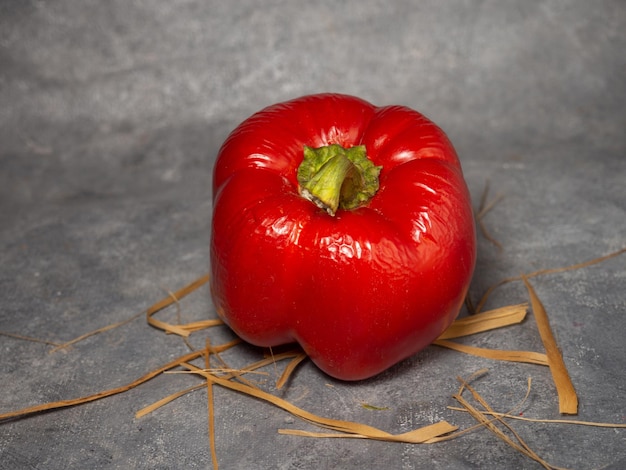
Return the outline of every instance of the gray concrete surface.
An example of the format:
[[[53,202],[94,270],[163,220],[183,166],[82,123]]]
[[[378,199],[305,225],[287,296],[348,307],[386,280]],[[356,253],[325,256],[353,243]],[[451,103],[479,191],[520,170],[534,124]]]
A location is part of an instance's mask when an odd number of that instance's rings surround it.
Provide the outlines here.
[[[222,141],[238,122],[265,105],[311,92],[332,91],[355,94],[378,104],[404,104],[423,111],[447,131],[460,155],[476,205],[487,180],[492,193],[505,196],[484,221],[504,248],[502,252],[479,236],[479,261],[470,293],[474,299],[501,278],[539,269],[570,265],[626,246],[626,55],[626,7],[624,1],[337,1],[56,1],[1,2],[0,7],[0,331],[61,342],[139,313],[157,300],[208,271],[212,161]],[[193,378],[167,375],[124,394],[82,406],[0,423],[0,469],[210,468],[205,391],[197,391],[141,419],[133,418],[136,410],[197,381]],[[474,422],[469,416],[447,409],[458,386],[455,378],[487,367],[491,371],[474,385],[496,409],[506,411],[522,399],[529,375],[534,388],[521,411],[528,417],[559,418],[555,391],[547,368],[494,362],[432,347],[370,381],[346,384],[329,379],[308,363],[301,367],[283,396],[303,408],[327,416],[362,421],[396,434],[443,418],[466,429]],[[314,429],[270,405],[217,388],[216,445],[221,469],[379,468],[400,469],[542,468],[483,430],[435,446],[338,439],[317,440],[276,434],[279,428]],[[579,420],[625,423],[625,256],[582,270],[532,280],[546,307],[580,399]],[[139,319],[124,327],[86,340],[66,351],[50,353],[51,346],[0,336],[0,413],[51,401],[77,397],[124,384],[189,350],[178,338],[162,334]],[[554,465],[577,469],[626,468],[625,430],[515,422],[513,426],[538,454]],[[532,319],[517,327],[476,337],[470,343],[484,347],[541,350],[541,344]],[[205,288],[181,303],[183,319],[192,320],[215,316]],[[527,301],[525,289],[518,282],[496,291],[487,308]],[[239,367],[261,353],[243,346],[225,357]],[[231,337],[225,329],[209,332],[214,344]],[[191,336],[193,346],[204,346],[205,332]],[[377,411],[362,408],[362,402],[388,409]]]

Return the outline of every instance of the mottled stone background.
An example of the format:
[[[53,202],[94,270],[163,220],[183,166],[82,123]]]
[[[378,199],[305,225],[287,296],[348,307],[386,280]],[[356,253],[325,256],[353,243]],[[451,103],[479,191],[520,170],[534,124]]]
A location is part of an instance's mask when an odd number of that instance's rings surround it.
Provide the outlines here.
[[[444,128],[457,148],[476,206],[487,180],[493,196],[504,196],[484,220],[503,251],[479,235],[479,260],[470,295],[476,300],[493,283],[507,276],[584,261],[626,247],[626,4],[622,1],[355,1],[55,1],[25,1],[0,3],[0,331],[60,342],[129,317],[208,271],[212,165],[219,145],[238,122],[265,105],[312,92],[331,91],[354,94],[378,104],[405,104],[424,112]],[[208,468],[211,464],[207,434],[206,391],[197,391],[139,420],[135,411],[198,380],[169,374],[122,395],[85,405],[0,424],[0,469]],[[456,378],[486,367],[491,371],[474,385],[497,410],[506,411],[523,399],[529,375],[534,382],[522,411],[528,417],[559,418],[555,390],[547,367],[492,362],[432,346],[378,377],[350,385],[330,379],[309,363],[301,366],[282,396],[297,405],[325,416],[365,422],[396,434],[443,418],[466,429],[474,422],[467,415],[447,409],[458,386]],[[216,388],[216,446],[221,468],[283,469],[358,468],[420,469],[541,468],[484,430],[435,446],[338,439],[317,440],[276,434],[279,428],[314,429],[268,404]],[[580,399],[579,419],[624,424],[626,387],[625,255],[594,267],[532,280],[544,303]],[[85,340],[69,350],[51,353],[51,346],[0,336],[0,413],[45,402],[77,397],[124,384],[189,350],[179,338],[159,332],[138,319],[124,327]],[[538,454],[554,465],[580,469],[626,467],[624,430],[514,422],[514,426]],[[533,319],[519,326],[478,336],[468,342],[483,347],[542,350]],[[215,316],[206,288],[180,303],[185,322]],[[523,286],[515,282],[495,292],[487,308],[523,302],[528,298]],[[243,347],[224,356],[237,367],[261,356],[255,348]],[[225,328],[209,332],[215,344],[232,337]],[[191,336],[193,346],[204,346],[205,331]],[[263,385],[273,392],[274,370]],[[363,403],[386,409],[364,409]],[[162,318],[175,319],[174,309]]]

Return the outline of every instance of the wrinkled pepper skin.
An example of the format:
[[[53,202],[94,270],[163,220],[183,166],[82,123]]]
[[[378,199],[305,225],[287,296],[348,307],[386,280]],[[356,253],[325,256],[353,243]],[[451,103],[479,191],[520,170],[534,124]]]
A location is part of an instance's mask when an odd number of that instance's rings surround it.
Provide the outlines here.
[[[334,94],[310,95],[265,108],[238,125],[221,147],[214,167],[213,184],[214,207],[211,238],[211,293],[219,316],[246,342],[265,347],[297,342],[321,370],[338,379],[357,380],[371,377],[426,347],[442,333],[457,316],[466,295],[475,264],[476,248],[474,219],[469,194],[455,150],[442,130],[420,113],[403,106],[377,107],[356,97]],[[381,168],[378,192],[363,206],[350,210],[339,209],[333,217],[299,194],[296,172],[303,158],[303,146],[320,147],[335,143],[347,148],[364,144],[369,159]]]

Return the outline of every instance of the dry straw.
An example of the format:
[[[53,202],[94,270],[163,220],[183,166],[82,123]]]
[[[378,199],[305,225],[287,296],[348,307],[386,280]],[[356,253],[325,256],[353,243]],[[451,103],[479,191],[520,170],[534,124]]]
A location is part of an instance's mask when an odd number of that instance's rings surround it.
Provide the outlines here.
[[[459,430],[457,426],[442,421],[400,434],[395,434],[364,424],[318,416],[264,390],[256,382],[246,379],[246,375],[264,373],[259,369],[287,361],[274,387],[279,389],[287,384],[296,368],[307,356],[299,349],[273,354],[241,369],[229,367],[220,354],[237,346],[241,341],[236,339],[227,343],[215,346],[208,341],[203,349],[192,351],[148,373],[126,385],[78,398],[47,403],[0,414],[0,421],[46,411],[83,404],[125,392],[142,384],[163,373],[182,373],[191,374],[204,378],[203,382],[170,395],[138,411],[136,415],[138,419],[186,394],[202,388],[207,389],[208,430],[213,467],[218,468],[217,452],[215,441],[215,409],[213,387],[218,386],[267,402],[313,425],[323,428],[326,432],[315,432],[293,429],[279,429],[278,433],[317,438],[339,438],[368,439],[419,444],[440,442],[458,437],[477,428],[486,428],[513,448],[547,468],[556,468],[537,455],[512,428],[506,420],[525,419],[529,421],[622,428],[626,425],[583,421],[531,419],[495,411],[469,383],[477,377],[461,380],[461,389],[453,396],[463,408],[452,408],[470,413],[478,423],[475,427]],[[439,346],[495,360],[520,362],[549,366],[558,394],[560,413],[576,415],[578,399],[553,333],[544,307],[529,281],[531,277],[583,268],[625,253],[626,248],[597,259],[562,268],[544,270],[504,280],[489,289],[476,309],[479,313],[457,320],[433,343]],[[518,324],[527,317],[528,304],[518,304],[480,312],[490,294],[499,286],[517,280],[524,282],[529,295],[531,309],[546,352],[478,348],[452,340]],[[209,282],[207,274],[149,307],[145,314],[148,324],[169,334],[175,334],[186,340],[194,332],[221,325],[221,320],[215,319],[183,324],[166,322],[155,318],[156,314],[173,305],[180,307],[179,300]],[[9,333],[0,333],[14,338],[41,342],[54,346],[54,350],[73,345],[90,336],[118,328],[139,317],[135,315],[127,320],[109,325],[64,343],[41,340]],[[472,404],[464,395],[468,391],[477,404]],[[204,368],[194,365],[192,361],[202,359]]]

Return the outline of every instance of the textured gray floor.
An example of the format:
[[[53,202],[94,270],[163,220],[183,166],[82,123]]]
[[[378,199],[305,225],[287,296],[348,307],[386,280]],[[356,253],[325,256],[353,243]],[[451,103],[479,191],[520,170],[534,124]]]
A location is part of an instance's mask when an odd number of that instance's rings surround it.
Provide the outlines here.
[[[505,248],[501,253],[479,236],[479,261],[470,294],[476,299],[498,279],[538,269],[570,265],[626,246],[626,7],[623,1],[378,1],[314,2],[275,0],[270,2],[180,1],[59,1],[0,3],[0,330],[60,342],[127,318],[208,271],[212,160],[222,141],[239,121],[265,105],[311,92],[334,91],[358,95],[377,104],[407,104],[427,114],[446,130],[459,152],[475,203],[489,179],[492,195],[505,196],[484,221]],[[195,382],[195,378],[167,375],[127,393],[87,405],[0,423],[0,469],[130,468],[209,468],[205,391],[197,391],[144,418],[132,417],[138,409]],[[474,384],[496,409],[507,410],[522,399],[529,375],[534,388],[522,411],[525,416],[559,418],[555,392],[547,367],[498,363],[432,347],[374,379],[349,385],[329,379],[308,363],[301,367],[283,396],[303,408],[323,415],[365,422],[397,434],[443,418],[464,428],[472,424],[470,417],[447,409],[458,386],[455,379],[487,366],[491,372]],[[286,469],[351,468],[448,469],[541,467],[482,430],[443,444],[421,446],[358,440],[317,440],[276,434],[279,428],[312,429],[281,410],[217,388],[216,444],[221,468]],[[594,267],[532,280],[546,307],[580,399],[579,419],[625,423],[625,256]],[[50,346],[0,336],[0,412],[80,396],[127,383],[188,350],[180,339],[149,328],[141,318],[123,328],[85,340],[67,351],[50,354]],[[516,422],[515,429],[550,463],[571,469],[626,468],[626,431]],[[542,349],[533,321],[474,338],[472,345],[513,349]],[[205,288],[181,303],[186,321],[211,317],[214,313]],[[527,301],[525,290],[518,282],[496,292],[487,308]],[[241,348],[226,357],[239,367],[260,355],[253,348]],[[231,337],[226,330],[211,332],[214,344]],[[191,337],[194,346],[203,346],[205,332]],[[389,409],[377,411],[362,408],[361,402]]]

